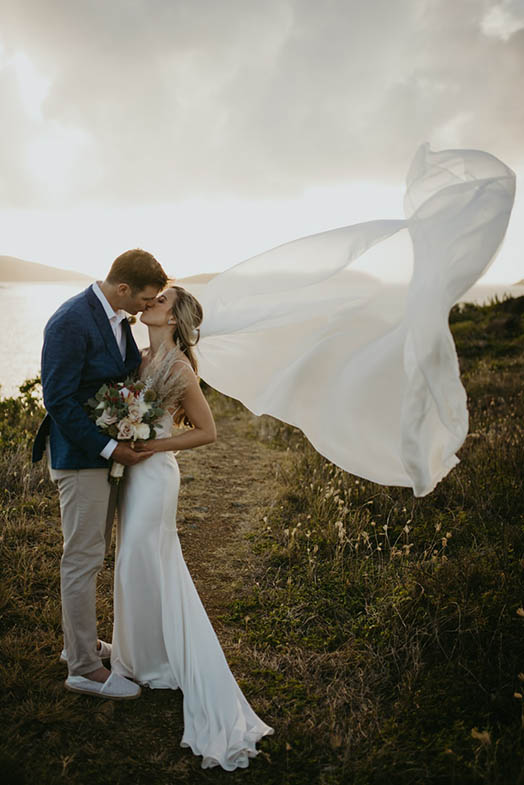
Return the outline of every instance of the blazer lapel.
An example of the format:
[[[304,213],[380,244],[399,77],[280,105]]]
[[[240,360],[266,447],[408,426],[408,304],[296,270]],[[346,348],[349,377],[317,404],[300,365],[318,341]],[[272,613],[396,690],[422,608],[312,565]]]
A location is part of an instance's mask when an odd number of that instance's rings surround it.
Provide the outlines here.
[[[92,310],[93,316],[100,332],[101,333],[107,348],[113,358],[118,364],[121,369],[124,370],[124,363],[114,334],[109,321],[101,303],[90,287],[87,291],[87,298]]]

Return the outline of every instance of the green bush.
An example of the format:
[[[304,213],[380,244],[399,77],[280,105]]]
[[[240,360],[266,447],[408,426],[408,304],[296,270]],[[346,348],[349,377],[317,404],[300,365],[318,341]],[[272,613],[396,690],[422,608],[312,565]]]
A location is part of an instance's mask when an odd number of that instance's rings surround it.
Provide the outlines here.
[[[45,414],[41,400],[41,386],[40,377],[36,377],[27,381],[19,387],[20,395],[16,397],[0,398],[0,449],[3,451],[15,448],[21,445],[26,445],[34,438],[38,424]]]

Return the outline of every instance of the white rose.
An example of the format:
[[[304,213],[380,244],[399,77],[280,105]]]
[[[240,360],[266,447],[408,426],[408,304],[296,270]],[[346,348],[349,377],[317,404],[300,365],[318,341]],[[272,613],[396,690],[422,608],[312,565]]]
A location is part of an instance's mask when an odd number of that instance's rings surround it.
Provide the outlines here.
[[[128,416],[131,421],[136,422],[140,422],[143,415],[147,412],[148,408],[144,402],[139,399],[136,399],[128,404]]]
[[[130,398],[134,397],[133,393],[132,393],[128,388],[124,387],[120,389],[119,394],[121,398],[125,401],[126,401]]]
[[[96,425],[100,427],[106,427],[117,422],[117,416],[111,415],[109,409],[104,409],[100,416],[96,419]]]
[[[124,418],[119,422],[118,427],[118,439],[125,440],[132,439],[134,435],[134,426],[128,418]]]
[[[150,433],[150,426],[146,423],[140,423],[134,425],[134,430],[135,438],[141,440],[145,440],[149,439]]]

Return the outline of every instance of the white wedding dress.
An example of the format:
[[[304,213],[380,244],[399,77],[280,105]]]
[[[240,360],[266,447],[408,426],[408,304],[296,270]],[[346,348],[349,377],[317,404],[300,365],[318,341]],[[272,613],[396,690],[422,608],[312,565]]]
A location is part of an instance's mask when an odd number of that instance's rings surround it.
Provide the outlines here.
[[[180,480],[178,464],[173,452],[161,452],[134,466],[127,468],[120,501],[115,572],[113,648],[111,662],[112,670],[152,688],[183,690],[184,731],[181,745],[202,756],[202,768],[219,765],[227,771],[247,767],[250,758],[257,754],[256,743],[260,738],[274,732],[252,710],[229,669],[221,647],[197,592],[183,557],[176,527],[176,517]],[[171,436],[173,418],[167,413],[157,428],[157,438]]]

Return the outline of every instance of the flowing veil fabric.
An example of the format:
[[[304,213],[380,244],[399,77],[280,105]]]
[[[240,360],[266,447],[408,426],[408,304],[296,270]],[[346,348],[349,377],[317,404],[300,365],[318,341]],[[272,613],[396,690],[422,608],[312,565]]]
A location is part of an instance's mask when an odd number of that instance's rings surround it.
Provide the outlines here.
[[[382,484],[412,487],[416,496],[427,495],[458,461],[455,455],[467,435],[468,423],[466,400],[448,320],[449,309],[487,269],[503,239],[514,200],[515,175],[504,163],[486,152],[471,150],[431,151],[428,145],[421,145],[408,172],[404,219],[370,221],[306,237],[273,249],[226,270],[197,292],[205,312],[197,355],[202,378],[214,388],[243,402],[254,414],[266,413],[300,428],[320,453],[347,471]],[[403,282],[392,283],[386,264],[397,265],[399,246],[410,271]],[[398,243],[404,235],[410,242]]]

